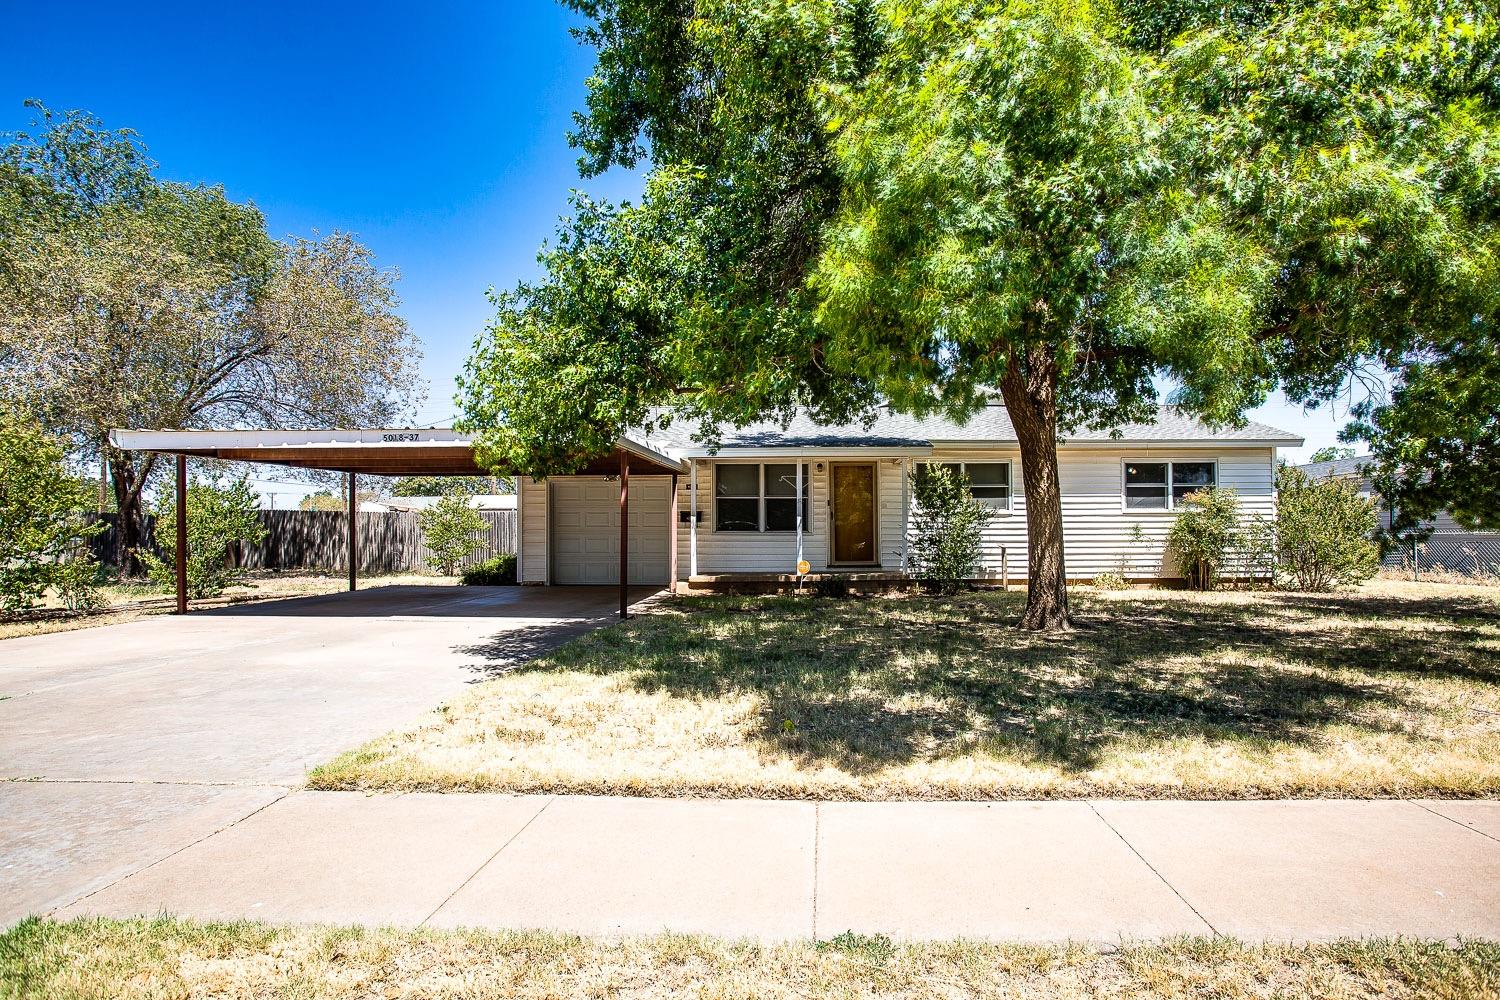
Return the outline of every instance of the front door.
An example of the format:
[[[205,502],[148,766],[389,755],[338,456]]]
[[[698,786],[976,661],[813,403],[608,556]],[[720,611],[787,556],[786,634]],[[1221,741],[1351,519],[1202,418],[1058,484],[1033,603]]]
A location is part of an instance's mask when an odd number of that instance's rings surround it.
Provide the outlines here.
[[[876,498],[875,493],[876,473],[874,464],[834,464],[832,468],[833,536],[833,563],[838,564],[859,564],[872,565],[878,562],[876,544]]]

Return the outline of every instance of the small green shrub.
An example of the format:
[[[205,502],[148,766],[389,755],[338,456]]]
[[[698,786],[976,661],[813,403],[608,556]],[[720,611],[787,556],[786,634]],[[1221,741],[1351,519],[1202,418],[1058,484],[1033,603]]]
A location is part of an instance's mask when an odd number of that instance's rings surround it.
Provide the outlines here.
[[[418,513],[418,521],[430,554],[427,561],[430,566],[446,575],[453,575],[458,564],[479,548],[488,526],[483,517],[469,505],[468,497],[455,491],[440,498],[434,506]]]
[[[972,494],[966,477],[945,465],[923,463],[917,466],[911,477],[913,496],[910,553],[913,575],[930,590],[944,594],[955,593],[962,582],[972,578],[979,564],[982,552],[982,532],[993,516],[993,510]]]
[[[460,580],[460,585],[471,586],[490,586],[513,585],[517,582],[516,575],[516,555],[507,553],[495,556],[464,571]]]
[[[258,544],[267,534],[259,519],[258,501],[247,480],[242,478],[224,486],[221,480],[193,480],[188,484],[186,511],[187,530],[186,587],[188,596],[195,599],[216,596],[229,586],[244,578],[245,572],[229,560],[229,547],[236,542]],[[136,552],[153,582],[164,589],[175,588],[176,518],[175,492],[167,492],[159,500],[156,509],[156,543],[162,555],[140,549]]]
[[[1353,480],[1334,478],[1314,480],[1297,468],[1283,466],[1277,473],[1276,555],[1279,571],[1292,586],[1303,591],[1330,591],[1338,586],[1359,583],[1374,575],[1379,567],[1379,546],[1373,539],[1379,522],[1375,502],[1361,497]]]
[[[89,608],[100,600],[93,588],[98,569],[85,542],[106,527],[103,523],[88,524],[85,516],[95,503],[91,486],[68,473],[64,443],[46,434],[39,425],[16,414],[0,411],[0,608],[11,613],[29,608],[52,587],[70,608]]]
[[[1123,590],[1129,588],[1129,583],[1123,574],[1115,571],[1106,571],[1095,576],[1092,581],[1092,585],[1095,589],[1106,590]]]
[[[1180,511],[1168,534],[1168,545],[1174,552],[1188,584],[1198,590],[1212,590],[1217,586],[1230,559],[1241,546],[1240,513],[1239,499],[1234,490],[1210,487],[1190,493],[1178,503]]]

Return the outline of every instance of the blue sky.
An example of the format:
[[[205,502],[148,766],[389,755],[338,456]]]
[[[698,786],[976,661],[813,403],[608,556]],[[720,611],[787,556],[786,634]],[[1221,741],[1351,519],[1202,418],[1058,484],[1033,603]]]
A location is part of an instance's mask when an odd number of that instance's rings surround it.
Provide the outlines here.
[[[536,274],[535,252],[565,210],[571,187],[616,200],[638,194],[641,177],[624,171],[582,182],[566,140],[571,112],[580,107],[593,56],[567,33],[571,17],[551,0],[403,3],[117,4],[69,3],[65,20],[52,5],[0,0],[8,41],[0,68],[0,131],[24,128],[31,118],[21,101],[34,96],[55,109],[87,108],[110,126],[137,129],[167,178],[223,184],[234,199],[254,202],[266,214],[273,236],[351,230],[388,266],[401,271],[402,312],[425,347],[424,371],[432,384],[417,421],[432,424],[453,416],[453,379],[491,312],[485,291]],[[1308,437],[1308,449],[1332,442],[1345,414],[1313,413],[1276,401],[1251,416]]]

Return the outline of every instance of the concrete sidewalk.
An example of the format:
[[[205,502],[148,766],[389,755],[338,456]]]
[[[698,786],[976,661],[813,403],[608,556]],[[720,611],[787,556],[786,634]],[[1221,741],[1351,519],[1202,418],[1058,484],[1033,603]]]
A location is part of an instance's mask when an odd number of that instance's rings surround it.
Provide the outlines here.
[[[171,913],[210,919],[247,917],[272,921],[556,929],[591,934],[651,933],[666,930],[766,939],[826,937],[848,930],[913,938],[1106,941],[1217,933],[1250,939],[1303,940],[1359,935],[1500,937],[1500,802],[1331,801],[1197,802],[821,803],[483,795],[378,795],[296,792],[265,804],[247,796],[242,818],[54,911],[58,917]]]

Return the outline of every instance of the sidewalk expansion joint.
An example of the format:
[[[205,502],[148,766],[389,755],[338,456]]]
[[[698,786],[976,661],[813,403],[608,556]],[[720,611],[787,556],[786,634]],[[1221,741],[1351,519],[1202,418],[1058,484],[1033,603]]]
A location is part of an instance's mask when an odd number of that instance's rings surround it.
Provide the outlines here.
[[[546,811],[557,798],[554,794],[518,829],[507,839],[429,913],[418,923],[418,927],[424,926],[461,891],[471,882]]]
[[[1091,799],[1087,804],[1094,813],[1157,878],[1216,936],[1223,936],[1219,930],[1167,879],[1145,857],[1097,808]]]
[[[129,872],[103,886],[91,891],[49,911],[49,915],[68,906],[76,905],[133,877],[157,866],[211,838],[248,820],[287,798],[292,793],[291,789],[283,787],[277,797],[233,821],[221,826],[174,850],[152,862]]]
[[[811,936],[813,940],[817,940],[820,867],[821,863],[821,802],[815,800],[814,805],[813,875],[811,909]]]
[[[1408,802],[1438,817],[1497,843],[1500,843],[1500,839],[1486,832],[1452,817],[1419,801],[1411,799],[1404,799]]]

